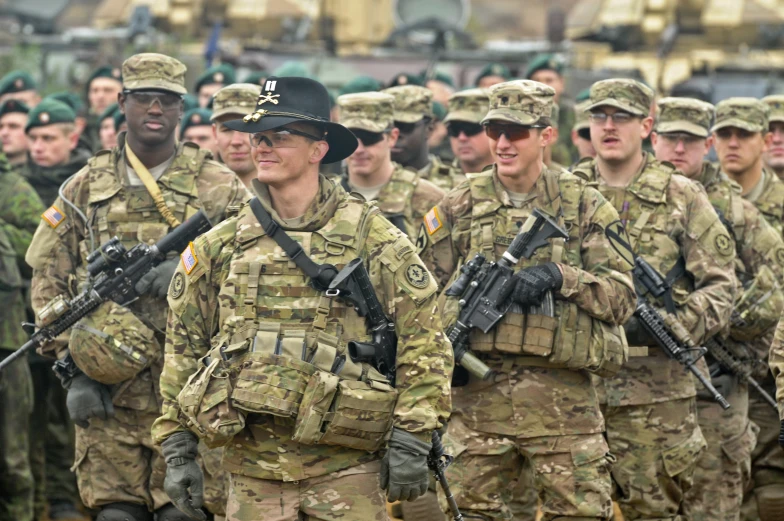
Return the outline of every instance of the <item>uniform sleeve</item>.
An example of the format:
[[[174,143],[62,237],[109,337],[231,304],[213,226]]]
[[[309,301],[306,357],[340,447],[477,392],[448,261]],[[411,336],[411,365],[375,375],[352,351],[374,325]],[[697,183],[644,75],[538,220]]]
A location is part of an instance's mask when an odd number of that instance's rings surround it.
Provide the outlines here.
[[[396,386],[399,393],[394,415],[394,425],[412,433],[421,434],[429,440],[429,433],[445,424],[451,411],[451,394],[450,383],[454,364],[452,349],[443,331],[437,300],[437,284],[420,259],[409,240],[383,217],[375,216],[372,221],[366,245],[365,258],[369,259],[369,269],[371,280],[381,280],[379,298],[386,303],[389,315],[394,321],[398,338]]]
[[[206,161],[198,178],[197,182],[199,198],[207,218],[213,224],[223,221],[226,215],[226,209],[230,206],[239,206],[251,198],[251,194],[241,182],[236,174],[223,165],[212,161]]]
[[[152,429],[153,442],[159,444],[175,432],[186,430],[179,422],[179,409],[177,398],[191,374],[195,373],[200,359],[209,351],[211,338],[217,326],[218,296],[221,280],[220,261],[215,259],[223,243],[209,241],[212,234],[199,237],[193,243],[193,255],[198,262],[189,275],[180,261],[169,290],[168,301],[170,308],[167,323],[164,356],[164,365],[160,379],[160,390],[163,402],[161,415],[154,423]],[[182,289],[175,291],[174,286]]]
[[[440,290],[444,289],[458,266],[461,258],[460,247],[456,242],[454,231],[455,221],[455,206],[468,197],[468,191],[462,191],[458,193],[451,192],[437,205],[431,208],[425,215],[421,224],[416,243],[418,253],[428,270],[434,275]]]
[[[72,208],[58,198],[51,208],[58,209],[46,218],[41,218],[25,258],[33,270],[31,285],[31,298],[33,310],[36,314],[55,297],[63,295],[70,299],[77,293],[76,273],[82,262],[79,250],[79,243],[83,239],[84,223]],[[58,339],[39,348],[39,354],[60,357],[65,355],[68,333],[66,332]],[[80,186],[86,178],[83,171],[68,184],[64,191],[69,200],[77,202]]]
[[[625,323],[635,310],[636,298],[631,275],[632,267],[628,239],[615,210],[598,191],[592,188],[585,188],[581,205],[581,248],[582,268],[560,264],[563,274],[563,284],[559,295],[580,307],[594,318],[619,325]]]
[[[686,271],[694,278],[694,291],[689,294],[676,312],[677,317],[698,344],[725,328],[728,324],[734,303],[737,281],[734,271],[734,264],[736,257],[734,240],[729,236],[704,191],[691,182],[683,188],[689,207],[686,214],[688,221],[684,223],[685,232],[682,236],[681,251],[686,264]]]
[[[775,379],[776,387],[776,401],[778,405],[780,419],[784,421],[784,320],[780,320],[776,329],[770,349],[769,362],[770,369]]]
[[[20,266],[24,265],[25,256],[40,221],[44,209],[43,204],[34,189],[25,180],[20,178],[12,187],[13,195],[9,198],[8,205],[0,210],[0,223],[16,253]]]

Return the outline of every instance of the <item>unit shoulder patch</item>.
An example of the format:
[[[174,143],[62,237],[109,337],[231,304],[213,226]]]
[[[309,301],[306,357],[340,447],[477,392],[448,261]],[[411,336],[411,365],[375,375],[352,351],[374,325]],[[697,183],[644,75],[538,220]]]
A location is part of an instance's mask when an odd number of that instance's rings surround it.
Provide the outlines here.
[[[44,212],[41,216],[53,229],[57,228],[61,223],[65,221],[66,217],[63,212],[59,210],[56,206],[52,205],[51,207]]]

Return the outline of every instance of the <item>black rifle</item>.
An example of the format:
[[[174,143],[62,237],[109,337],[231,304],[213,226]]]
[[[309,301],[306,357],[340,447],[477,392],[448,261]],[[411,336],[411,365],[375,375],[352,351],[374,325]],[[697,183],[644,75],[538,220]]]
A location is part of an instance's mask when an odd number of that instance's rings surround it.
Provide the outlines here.
[[[665,352],[669,357],[677,361],[694,374],[703,386],[708,390],[712,397],[723,409],[727,409],[731,406],[726,400],[703,374],[696,368],[695,363],[708,351],[703,347],[696,346],[685,327],[671,313],[664,317],[647,301],[645,295],[649,294],[656,298],[664,297],[670,290],[670,286],[656,270],[642,258],[637,255],[633,273],[636,286],[642,286],[643,291],[638,290],[637,306],[634,314],[647,332]],[[692,352],[697,355],[692,358]]]
[[[505,315],[513,304],[509,297],[515,286],[513,267],[518,263],[521,257],[528,259],[540,248],[547,245],[548,239],[555,237],[568,238],[568,233],[564,230],[549,216],[536,208],[523,225],[507,250],[497,262],[487,262],[483,254],[478,254],[461,268],[461,275],[446,291],[447,296],[459,297],[460,312],[457,321],[447,332],[455,354],[455,362],[480,379],[487,380],[492,374],[491,369],[469,351],[469,333],[474,327],[485,333],[489,332]],[[553,316],[552,293],[548,292],[543,307],[549,316]]]
[[[394,386],[396,374],[396,361],[397,339],[394,323],[387,317],[370,281],[367,271],[361,258],[357,258],[348,263],[332,280],[326,292],[326,296],[343,298],[354,307],[359,315],[366,318],[368,328],[374,339],[369,343],[352,341],[348,343],[348,352],[353,361],[373,365]],[[440,483],[448,499],[455,521],[462,521],[463,518],[451,494],[449,486],[444,474],[445,469],[451,462],[451,457],[444,454],[444,450],[438,432],[434,431],[432,435],[432,447],[427,459],[428,465]]]
[[[169,252],[181,252],[198,236],[209,230],[211,226],[203,212],[201,210],[154,245],[138,244],[128,251],[116,236],[86,257],[87,269],[91,282],[88,288],[70,301],[62,296],[53,299],[39,314],[41,326],[26,343],[0,363],[0,371],[29,350],[44,345],[53,340],[95,309],[104,301],[111,300],[124,307],[140,297],[135,289],[136,283],[154,267],[161,263]]]
[[[744,347],[726,339],[721,339],[714,336],[706,341],[705,344],[708,349],[708,353],[723,369],[736,376],[742,381],[754,388],[760,395],[774,410],[778,411],[777,405],[775,399],[769,395],[753,377],[751,363],[756,362],[750,356]],[[737,353],[738,348],[743,350],[743,354]]]

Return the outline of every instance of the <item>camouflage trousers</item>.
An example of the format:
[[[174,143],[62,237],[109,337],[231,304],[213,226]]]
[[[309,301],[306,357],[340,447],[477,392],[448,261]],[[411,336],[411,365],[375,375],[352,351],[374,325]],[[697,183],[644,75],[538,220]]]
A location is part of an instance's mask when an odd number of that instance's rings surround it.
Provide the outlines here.
[[[509,508],[512,513],[512,521],[536,521],[537,512],[538,498],[536,488],[534,484],[534,475],[530,460],[524,459],[522,470],[517,480],[512,484],[511,497],[508,504]]]
[[[231,474],[226,519],[230,521],[301,521],[312,520],[335,521],[387,521],[386,502],[379,483],[380,462],[374,461],[322,476],[299,481],[287,482],[254,478],[237,474]]]
[[[534,486],[541,501],[542,520],[609,519],[612,513],[610,467],[612,460],[605,440],[600,433],[526,438],[486,433],[470,429],[457,414],[450,421],[448,431],[444,439],[447,451],[456,457],[446,474],[452,492],[462,513],[468,518],[492,520],[509,520],[513,518],[509,505],[511,493],[516,488],[509,485],[522,474],[525,458],[530,461]],[[445,512],[445,499],[439,487],[439,497]]]
[[[612,468],[612,476],[616,484],[617,501],[626,521],[648,519],[681,521],[687,519],[681,515],[684,495],[691,487],[694,468],[706,444],[697,421],[695,397],[651,404],[620,406],[608,406],[605,413],[606,433],[611,453],[618,459]]]
[[[28,427],[33,406],[33,393],[31,376],[27,358],[23,357],[4,369],[0,378],[0,521],[30,521],[34,519],[33,505],[34,483],[30,465]],[[11,351],[0,351],[1,360]]]
[[[778,443],[778,437],[780,430],[780,423],[777,412],[753,391],[749,394],[749,419],[759,427],[758,442],[752,453],[751,483],[745,492],[741,518],[747,521],[781,521],[784,517],[784,451]],[[775,384],[770,373],[762,385],[771,395],[775,396]]]
[[[757,426],[748,420],[748,386],[736,381],[732,388],[725,396],[731,405],[730,409],[724,411],[715,401],[698,398],[697,403],[698,422],[707,443],[707,447],[698,460],[693,477],[693,486],[685,495],[683,505],[684,513],[690,517],[691,521],[739,521],[744,488],[750,480],[751,453],[756,441]]]

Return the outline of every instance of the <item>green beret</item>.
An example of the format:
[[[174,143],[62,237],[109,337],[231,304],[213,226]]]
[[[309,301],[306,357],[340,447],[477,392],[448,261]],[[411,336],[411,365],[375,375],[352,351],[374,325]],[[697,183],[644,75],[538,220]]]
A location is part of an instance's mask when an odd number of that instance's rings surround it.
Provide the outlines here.
[[[510,70],[505,65],[498,63],[489,63],[482,69],[478,75],[475,80],[475,85],[478,86],[481,79],[490,76],[498,76],[503,78],[506,80],[510,80],[512,77]]]
[[[6,114],[15,113],[20,113],[29,114],[29,107],[21,101],[13,99],[9,99],[0,104],[0,117]]]
[[[114,126],[115,132],[119,133],[121,125],[126,122],[125,114],[123,113],[119,110],[117,110],[114,115],[113,117],[114,121]]]
[[[432,77],[427,81],[433,80],[441,82],[446,84],[454,88],[454,82],[451,76],[443,72],[439,71],[435,71]],[[425,78],[426,71],[422,71],[420,74],[420,77]]]
[[[211,121],[212,111],[205,108],[197,108],[191,110],[184,114],[181,122],[180,139],[182,140],[185,133],[188,128],[198,126],[211,126]]]
[[[377,80],[369,76],[359,76],[350,80],[339,89],[339,95],[358,93],[365,92],[380,91],[384,86]]]
[[[197,97],[191,94],[185,94],[183,97],[183,111],[186,112],[192,109],[199,107],[199,102]]]
[[[67,91],[64,91],[52,94],[51,94],[45,98],[54,99],[60,101],[68,105],[73,110],[76,115],[80,114],[84,109],[84,104],[80,96],[71,92]]]
[[[433,112],[436,120],[443,121],[447,114],[447,109],[444,105],[437,101],[433,101],[432,104]]]
[[[102,121],[108,118],[113,118],[115,114],[119,111],[119,103],[114,103],[107,107],[102,113],[99,118],[99,121]]]
[[[525,74],[526,79],[531,79],[533,74],[541,70],[552,70],[561,75],[563,68],[563,62],[552,54],[539,54],[528,64]]]
[[[253,84],[260,85],[272,74],[266,70],[262,70],[260,71],[255,71],[248,74],[243,81],[243,83],[248,83]]]
[[[194,91],[197,95],[202,86],[209,84],[217,84],[228,85],[236,82],[236,75],[234,67],[229,64],[221,64],[209,68],[201,75],[198,78],[194,87]]]
[[[16,70],[10,72],[0,79],[0,95],[26,91],[36,89],[36,84],[32,77],[28,72],[20,70]]]
[[[102,66],[93,71],[93,72],[89,77],[86,83],[88,90],[90,85],[92,81],[98,78],[108,78],[122,83],[122,77],[120,68],[116,67],[108,66]]]
[[[575,100],[578,104],[579,103],[586,101],[590,99],[590,88],[586,88],[578,93],[576,96]]]
[[[286,62],[274,70],[272,76],[281,77],[302,77],[311,79],[315,79],[315,77],[302,62],[292,60]]]
[[[28,121],[25,129],[25,133],[34,128],[60,123],[74,123],[76,118],[76,114],[70,106],[63,102],[52,98],[45,98],[28,113]]]
[[[388,87],[394,87],[398,86],[409,85],[424,86],[424,79],[419,75],[407,73],[398,73],[393,79],[390,83]]]

